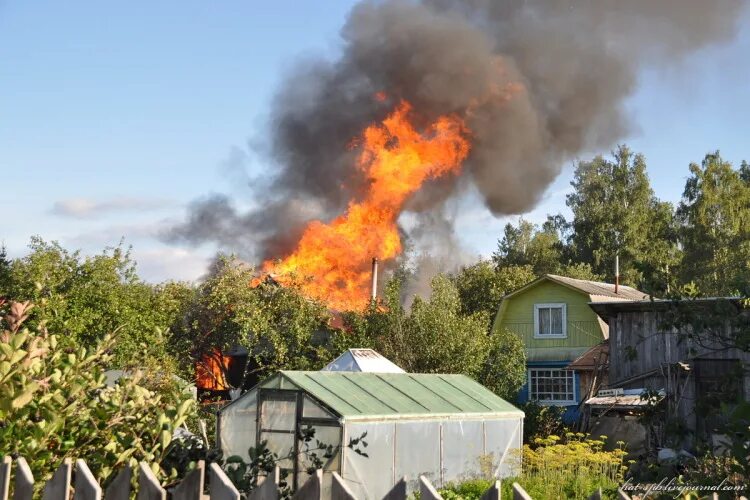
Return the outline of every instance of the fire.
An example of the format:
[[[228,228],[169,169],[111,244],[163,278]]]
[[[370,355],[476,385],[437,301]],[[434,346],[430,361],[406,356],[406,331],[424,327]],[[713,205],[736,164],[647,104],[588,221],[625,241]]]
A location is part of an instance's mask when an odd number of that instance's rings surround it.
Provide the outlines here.
[[[295,250],[279,262],[266,261],[263,266],[264,271],[275,274],[277,279],[283,283],[293,275],[301,279],[302,290],[307,296],[317,299],[338,310],[360,310],[366,307],[369,295],[370,263],[373,256],[385,261],[395,258],[402,250],[397,221],[406,201],[427,180],[458,173],[471,148],[468,139],[469,132],[462,119],[454,115],[443,115],[419,132],[410,120],[411,105],[403,100],[389,116],[380,123],[369,125],[355,143],[360,150],[356,166],[368,182],[366,192],[360,197],[349,202],[346,212],[329,223],[314,221],[307,226]]]

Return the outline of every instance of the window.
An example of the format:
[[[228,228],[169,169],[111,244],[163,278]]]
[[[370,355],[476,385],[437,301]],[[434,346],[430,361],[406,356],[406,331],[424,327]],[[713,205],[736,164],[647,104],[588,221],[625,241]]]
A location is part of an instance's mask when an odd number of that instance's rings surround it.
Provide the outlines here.
[[[536,304],[534,307],[534,334],[536,338],[547,338],[552,337],[557,338],[566,337],[566,305],[562,303],[556,303],[554,304]]]
[[[552,369],[542,368],[533,368],[529,370],[529,399],[548,404],[575,404],[574,378],[574,374],[572,370],[568,370],[556,368]]]

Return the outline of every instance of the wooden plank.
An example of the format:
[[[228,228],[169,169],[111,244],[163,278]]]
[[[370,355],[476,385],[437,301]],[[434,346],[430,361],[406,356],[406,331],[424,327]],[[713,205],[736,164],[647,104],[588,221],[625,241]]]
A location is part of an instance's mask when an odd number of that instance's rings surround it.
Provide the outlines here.
[[[383,500],[406,500],[407,496],[407,482],[405,477],[402,477],[391,489],[383,498]]]
[[[33,475],[26,461],[23,457],[19,457],[16,461],[16,468],[14,486],[13,500],[32,500],[33,495],[34,481]]]
[[[78,459],[76,462],[76,474],[74,500],[101,500],[102,496],[102,489],[83,459]]]
[[[513,500],[532,500],[529,494],[515,481],[512,486],[513,492]]]
[[[272,474],[266,477],[264,481],[250,493],[247,500],[278,500],[279,496],[279,491],[278,487],[280,480],[280,471],[278,465]]]
[[[10,456],[4,456],[2,461],[0,464],[0,500],[7,500],[8,498],[10,480],[11,472],[11,467],[12,461]]]
[[[55,472],[50,480],[45,485],[42,498],[44,500],[69,500],[71,489],[72,466],[72,462],[70,458],[66,458],[60,466]]]
[[[104,494],[105,500],[129,500],[130,496],[131,480],[132,472],[129,465],[125,465],[117,474],[115,477],[107,487]]]
[[[221,468],[217,463],[212,463],[209,468],[210,482],[210,496],[211,500],[240,500],[240,493],[232,483]]]
[[[631,497],[627,494],[621,489],[618,489],[617,492],[617,499],[620,500],[631,500]]]
[[[479,500],[501,500],[501,483],[498,479],[488,490],[486,490],[483,494]]]
[[[442,498],[429,480],[424,476],[419,476],[420,500],[442,500]]]
[[[166,500],[167,496],[166,490],[162,488],[159,482],[151,469],[147,463],[143,462],[139,463],[138,487],[137,500]]]
[[[171,498],[174,500],[201,500],[204,487],[204,483],[205,461],[199,460],[196,468],[187,473],[183,480],[176,486],[172,492]]]
[[[601,488],[599,488],[587,498],[589,499],[587,500],[602,500],[602,492]]]
[[[332,479],[331,500],[356,500],[356,497],[341,476],[337,472],[333,472]]]
[[[323,471],[318,468],[308,479],[295,493],[292,497],[292,500],[321,500]]]

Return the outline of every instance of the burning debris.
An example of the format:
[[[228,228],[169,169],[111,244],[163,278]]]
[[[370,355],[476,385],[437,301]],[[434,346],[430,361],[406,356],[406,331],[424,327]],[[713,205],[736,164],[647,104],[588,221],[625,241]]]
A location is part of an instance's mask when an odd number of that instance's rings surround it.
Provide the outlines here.
[[[306,292],[338,308],[362,308],[368,299],[368,265],[375,256],[387,267],[402,250],[405,232],[398,224],[402,212],[439,214],[444,203],[457,193],[460,178],[474,184],[487,208],[496,215],[521,213],[532,208],[565,162],[584,151],[612,147],[630,128],[623,104],[636,87],[638,70],[645,65],[676,64],[693,50],[733,37],[743,0],[584,1],[512,0],[363,1],[354,7],[342,31],[343,53],[337,61],[308,61],[296,68],[276,97],[271,113],[269,171],[252,189],[257,208],[241,214],[225,196],[195,201],[186,223],[172,229],[168,238],[200,244],[209,240],[263,265],[264,270],[313,278]]]

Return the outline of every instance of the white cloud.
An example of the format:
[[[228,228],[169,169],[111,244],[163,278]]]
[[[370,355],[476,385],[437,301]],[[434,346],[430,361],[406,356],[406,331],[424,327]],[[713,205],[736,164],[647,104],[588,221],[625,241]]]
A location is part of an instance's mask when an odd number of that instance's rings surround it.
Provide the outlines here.
[[[146,212],[159,210],[179,206],[176,202],[171,200],[128,197],[122,197],[109,200],[95,200],[84,198],[72,198],[56,201],[51,210],[53,214],[66,217],[81,218],[92,218],[109,213],[122,212]]]
[[[195,250],[171,247],[165,247],[146,250],[133,249],[133,257],[137,263],[139,276],[144,280],[155,283],[168,280],[195,281],[205,274],[212,259],[212,255]]]

